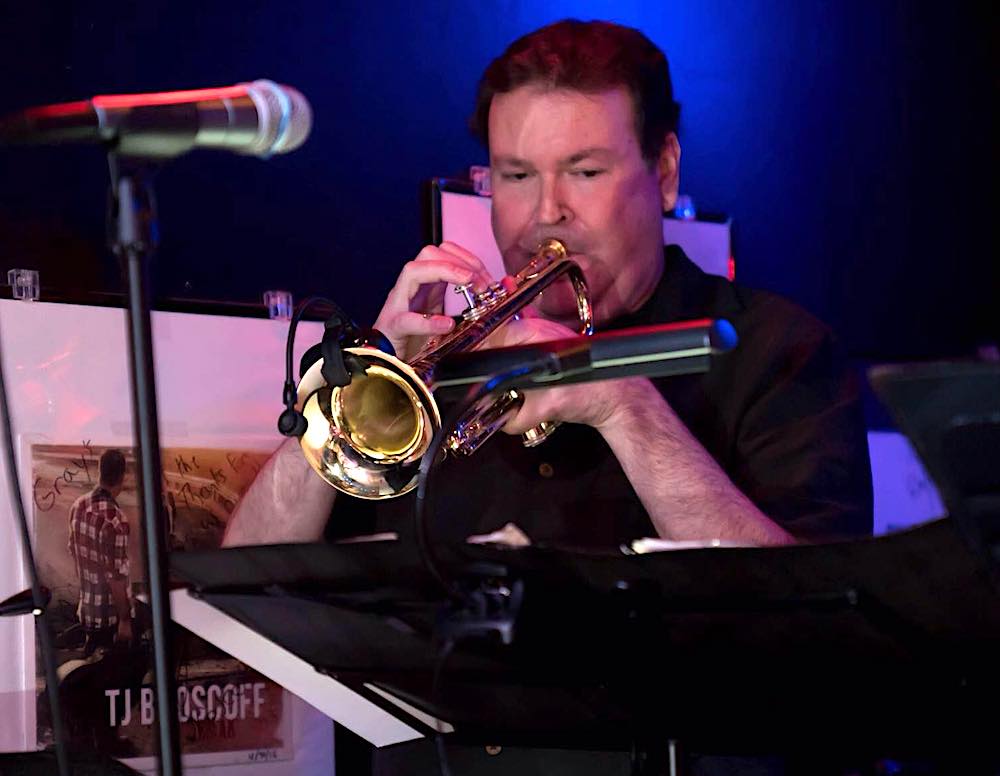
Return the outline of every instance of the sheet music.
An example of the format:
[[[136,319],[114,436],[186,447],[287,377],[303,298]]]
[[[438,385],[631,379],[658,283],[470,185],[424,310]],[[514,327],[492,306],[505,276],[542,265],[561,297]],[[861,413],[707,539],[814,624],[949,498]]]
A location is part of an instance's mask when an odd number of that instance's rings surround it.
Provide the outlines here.
[[[715,548],[728,547],[744,547],[753,546],[731,541],[723,541],[719,539],[703,540],[668,540],[656,538],[643,538],[632,541],[630,545],[623,546],[623,550],[632,554],[642,554],[678,550]]]

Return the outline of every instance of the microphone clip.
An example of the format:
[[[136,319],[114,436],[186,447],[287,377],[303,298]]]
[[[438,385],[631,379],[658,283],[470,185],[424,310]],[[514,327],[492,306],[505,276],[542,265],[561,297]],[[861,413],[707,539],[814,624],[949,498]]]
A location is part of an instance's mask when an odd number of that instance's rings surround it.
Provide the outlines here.
[[[335,312],[324,324],[324,333],[319,346],[323,364],[320,372],[328,386],[335,387],[343,387],[349,385],[353,374],[359,371],[364,374],[365,365],[353,355],[345,352],[345,348],[358,346],[361,332],[353,321]]]
[[[299,372],[301,378],[318,360],[322,359],[321,375],[328,387],[345,387],[350,384],[354,375],[366,373],[368,366],[365,361],[347,350],[354,347],[371,346],[395,356],[394,349],[386,336],[374,328],[362,329],[334,304],[334,312],[324,323],[324,333],[321,341],[307,350],[300,361]],[[297,393],[289,370],[283,390],[283,400],[285,407],[278,420],[278,430],[285,436],[301,437],[305,432],[308,424],[302,413],[296,410]],[[290,326],[289,338],[293,337],[293,330]]]
[[[308,349],[301,359],[300,368],[300,378],[322,357],[323,361],[321,373],[325,382],[332,387],[344,387],[350,384],[353,375],[366,373],[368,366],[365,361],[346,349],[364,346],[374,347],[395,356],[394,349],[386,336],[374,328],[362,328],[338,311],[333,314],[324,324],[324,333],[321,342]]]

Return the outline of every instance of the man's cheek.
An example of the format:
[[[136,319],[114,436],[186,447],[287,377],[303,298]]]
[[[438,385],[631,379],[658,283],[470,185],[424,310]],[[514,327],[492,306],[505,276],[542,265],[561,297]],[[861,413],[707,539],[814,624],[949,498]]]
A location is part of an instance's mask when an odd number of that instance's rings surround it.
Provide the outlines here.
[[[526,198],[515,196],[499,196],[494,193],[491,210],[491,216],[494,232],[497,236],[499,241],[501,234],[509,241],[515,241],[518,235],[531,227],[532,208]]]
[[[494,226],[494,235],[501,254],[505,256],[516,248],[516,235],[506,224],[499,224]]]

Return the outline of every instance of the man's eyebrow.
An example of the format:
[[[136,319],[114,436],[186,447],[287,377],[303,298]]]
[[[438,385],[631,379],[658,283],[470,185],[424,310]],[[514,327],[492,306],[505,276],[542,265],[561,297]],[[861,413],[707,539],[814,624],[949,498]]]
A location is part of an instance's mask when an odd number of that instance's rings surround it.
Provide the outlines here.
[[[576,152],[562,160],[560,164],[564,166],[571,166],[587,159],[595,158],[604,161],[614,156],[612,149],[605,147],[589,147]],[[513,166],[525,168],[533,168],[532,164],[526,160],[510,155],[502,155],[493,158],[493,164],[497,166]]]
[[[590,147],[579,151],[566,158],[563,163],[566,165],[573,165],[590,158],[597,158],[606,160],[614,155],[611,149],[604,147]]]
[[[494,165],[516,166],[523,167],[531,167],[530,163],[525,160],[513,156],[506,155],[494,157],[493,162]]]

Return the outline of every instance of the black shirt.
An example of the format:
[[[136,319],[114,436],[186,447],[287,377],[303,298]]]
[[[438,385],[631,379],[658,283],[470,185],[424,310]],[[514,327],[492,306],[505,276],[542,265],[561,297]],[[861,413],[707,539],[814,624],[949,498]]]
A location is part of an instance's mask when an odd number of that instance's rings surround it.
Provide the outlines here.
[[[702,318],[727,318],[740,336],[736,350],[716,358],[706,374],[656,379],[654,383],[684,423],[740,489],[767,515],[800,539],[817,542],[872,533],[872,499],[869,457],[856,377],[846,368],[829,329],[802,309],[771,293],[745,288],[699,270],[676,245],[666,247],[664,273],[651,298],[635,313],[615,321],[610,328]],[[636,538],[656,535],[653,525],[612,452],[595,428],[564,423],[549,440],[533,450],[521,446],[520,438],[499,433],[470,458],[445,462],[434,478],[433,536],[442,541],[462,541],[467,535],[487,533],[513,521],[535,542],[572,547],[612,547]],[[328,538],[390,530],[409,535],[414,493],[390,501],[368,502],[339,495],[327,532]]]

